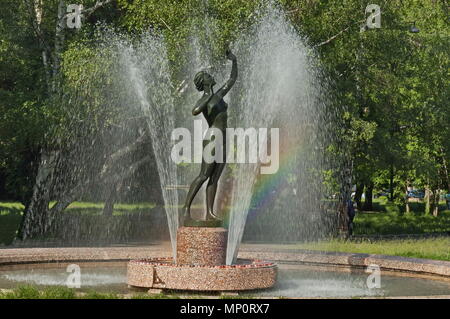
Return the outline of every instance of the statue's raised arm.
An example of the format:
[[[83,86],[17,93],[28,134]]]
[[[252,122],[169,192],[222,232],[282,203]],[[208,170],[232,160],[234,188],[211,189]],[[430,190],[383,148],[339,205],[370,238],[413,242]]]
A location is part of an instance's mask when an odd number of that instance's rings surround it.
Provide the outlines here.
[[[232,62],[232,66],[230,78],[228,80],[218,91],[216,94],[222,98],[226,95],[233,86],[236,81],[238,75],[237,62],[236,56],[230,51],[232,50],[227,50],[226,53],[227,59],[231,60]]]

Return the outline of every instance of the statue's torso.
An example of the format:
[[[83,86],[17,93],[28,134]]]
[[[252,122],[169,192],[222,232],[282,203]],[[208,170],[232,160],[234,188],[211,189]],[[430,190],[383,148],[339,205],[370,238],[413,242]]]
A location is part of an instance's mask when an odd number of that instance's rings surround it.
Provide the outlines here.
[[[207,105],[204,115],[210,127],[214,127],[223,130],[227,127],[227,111],[228,105],[223,99],[216,95],[214,95],[210,100]]]

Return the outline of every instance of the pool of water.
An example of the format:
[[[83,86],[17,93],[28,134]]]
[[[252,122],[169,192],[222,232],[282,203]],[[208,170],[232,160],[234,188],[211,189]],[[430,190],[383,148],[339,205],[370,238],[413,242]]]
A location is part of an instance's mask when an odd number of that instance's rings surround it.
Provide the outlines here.
[[[450,295],[450,281],[439,280],[395,275],[391,273],[381,272],[380,281],[380,288],[368,288],[367,282],[369,274],[359,270],[332,270],[311,266],[288,264],[279,264],[279,274],[276,286],[268,290],[249,292],[248,294],[255,296],[280,297],[356,297],[371,296],[375,297],[396,296],[417,296]],[[24,285],[34,285],[39,287],[58,286],[65,286],[74,273],[70,272],[71,268],[66,268],[71,264],[63,263],[56,263],[44,264],[36,264],[5,266],[0,267],[0,288],[9,289]],[[80,272],[81,286],[78,290],[83,291],[95,290],[101,292],[129,293],[137,291],[126,286],[126,262],[103,262],[101,263],[78,263]]]

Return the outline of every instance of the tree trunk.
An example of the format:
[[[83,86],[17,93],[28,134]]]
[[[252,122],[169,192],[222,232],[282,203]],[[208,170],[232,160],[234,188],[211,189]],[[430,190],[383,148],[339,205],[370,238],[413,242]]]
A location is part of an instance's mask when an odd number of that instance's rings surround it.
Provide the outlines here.
[[[341,177],[342,177],[340,194],[338,210],[337,227],[339,233],[341,233],[337,235],[343,235],[347,239],[349,235],[348,230],[348,226],[347,203],[351,199],[352,177],[353,162],[349,161],[343,171]]]
[[[34,187],[33,186],[32,196],[25,212],[22,218],[22,220],[18,235],[18,238],[24,240],[33,235],[42,235],[48,227],[47,222],[47,216],[49,209],[50,199],[53,180],[53,174],[59,154],[56,152],[50,152],[42,151]]]
[[[18,237],[24,240],[32,236],[44,234],[48,228],[50,223],[48,219],[50,198],[51,191],[53,184],[53,173],[60,154],[56,151],[51,151],[44,147],[41,150],[41,157],[39,164],[35,183],[31,199],[23,216],[19,232]],[[47,84],[51,84],[47,88],[49,95],[55,92],[57,86],[56,84],[58,77],[60,55],[63,47],[64,37],[64,29],[63,18],[66,9],[64,1],[60,1],[58,7],[58,14],[55,35],[55,41],[51,78],[47,78]],[[32,1],[34,15],[32,23],[38,38],[38,43],[44,48],[42,55],[44,68],[48,77],[49,71],[48,55],[45,40],[41,31],[40,26],[42,19],[42,3],[39,1]]]
[[[360,183],[356,185],[356,189],[354,199],[355,203],[356,202],[358,211],[359,210],[362,210],[362,204],[361,200],[364,189],[364,183]]]
[[[450,175],[447,162],[445,156],[445,152],[443,148],[441,148],[442,156],[443,168],[445,179],[447,186],[447,190],[450,194]]]
[[[111,216],[113,215],[114,205],[117,199],[117,195],[120,190],[122,182],[119,182],[119,183],[111,185],[109,191],[107,195],[103,209],[103,216]]]
[[[410,209],[409,201],[408,192],[409,181],[406,181],[405,184],[405,211],[406,213],[410,213],[411,210]]]
[[[53,207],[49,209],[50,195],[50,186],[53,182],[51,178],[53,174],[53,167],[48,162],[42,163],[39,167],[38,175],[36,181],[31,202],[23,217],[18,237],[23,240],[39,235],[44,235],[51,226],[55,217],[59,214],[81,195],[93,182],[102,182],[115,185],[128,176],[132,174],[142,165],[150,160],[150,156],[147,156],[134,163],[122,174],[115,174],[111,171],[115,168],[110,165],[107,170],[105,166],[95,179],[91,181],[84,181],[61,196]],[[43,170],[50,166],[52,170]]]
[[[48,89],[51,85],[51,53],[45,40],[41,27],[42,20],[43,14],[43,0],[28,0],[26,3],[31,19],[31,24],[37,37],[37,41],[41,50],[42,61],[44,70],[45,79]]]
[[[431,210],[434,217],[437,217],[439,213],[439,208],[440,190],[438,189],[434,189],[432,193]]]
[[[426,184],[425,189],[425,198],[424,196],[425,204],[425,214],[430,214],[431,210],[430,204],[431,196],[431,192],[428,184],[427,186]]]
[[[374,186],[373,182],[371,182],[366,186],[365,195],[365,199],[363,207],[364,212],[365,211],[373,211],[373,190]]]
[[[116,198],[116,194],[115,187],[112,187],[112,190],[106,200],[103,209],[103,216],[111,216],[113,215],[113,211]]]
[[[52,73],[52,78],[51,89],[52,93],[58,92],[60,88],[60,84],[59,77],[60,79],[61,56],[64,46],[65,38],[65,34],[64,32],[66,24],[66,20],[65,17],[67,8],[64,0],[60,0],[58,5],[57,20],[55,29],[54,46],[53,58]]]
[[[17,237],[24,240],[35,235],[43,235],[50,226],[55,213],[63,210],[71,203],[70,199],[76,198],[77,192],[71,191],[69,195],[62,196],[54,206],[50,210],[49,206],[54,180],[54,170],[57,162],[61,156],[59,151],[52,151],[44,147],[41,150],[41,157],[39,161],[35,182],[33,189],[31,198],[26,206]],[[31,23],[38,44],[41,50],[43,67],[45,71],[48,95],[57,94],[60,88],[60,77],[61,55],[64,48],[66,19],[66,4],[64,0],[58,1],[57,18],[54,36],[54,45],[51,49],[41,29],[42,18],[44,17],[42,0],[28,0],[25,3],[30,15]],[[93,7],[85,10],[87,14],[90,14],[99,8],[111,2],[111,0],[97,1]]]
[[[394,165],[392,164],[391,163],[390,172],[389,188],[390,194],[390,201],[393,201],[394,199]]]

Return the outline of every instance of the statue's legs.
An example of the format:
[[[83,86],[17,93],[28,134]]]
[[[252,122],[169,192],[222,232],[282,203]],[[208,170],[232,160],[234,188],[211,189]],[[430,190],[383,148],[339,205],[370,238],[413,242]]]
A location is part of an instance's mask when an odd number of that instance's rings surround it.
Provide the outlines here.
[[[219,179],[225,166],[225,163],[216,163],[215,166],[213,173],[211,177],[208,182],[206,190],[207,215],[206,219],[211,220],[218,219],[218,216],[214,214],[213,210],[214,208],[214,203],[217,190],[218,184]]]
[[[223,129],[221,129],[222,133],[222,141],[214,141],[215,145],[214,152],[218,151],[221,153],[222,161],[220,162],[215,162],[214,170],[208,182],[206,190],[206,199],[207,209],[206,220],[215,220],[220,218],[213,212],[214,208],[214,204],[219,180],[225,166],[226,162],[226,131]],[[225,119],[226,122],[226,116]]]
[[[186,199],[185,204],[183,208],[183,215],[186,221],[191,219],[190,212],[190,208],[193,200],[201,187],[206,180],[212,176],[216,163],[207,163],[203,160],[202,162],[200,174],[195,178],[191,185],[188,193]]]

